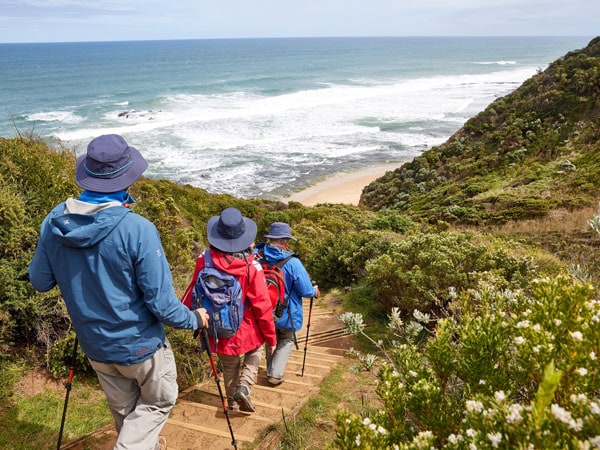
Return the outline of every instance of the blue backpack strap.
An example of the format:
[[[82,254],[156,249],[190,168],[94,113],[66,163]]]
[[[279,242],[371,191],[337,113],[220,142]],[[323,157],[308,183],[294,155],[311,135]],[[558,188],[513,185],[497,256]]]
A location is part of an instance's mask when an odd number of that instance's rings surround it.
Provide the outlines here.
[[[212,258],[210,255],[210,250],[208,249],[204,251],[205,267],[215,267],[213,263]]]

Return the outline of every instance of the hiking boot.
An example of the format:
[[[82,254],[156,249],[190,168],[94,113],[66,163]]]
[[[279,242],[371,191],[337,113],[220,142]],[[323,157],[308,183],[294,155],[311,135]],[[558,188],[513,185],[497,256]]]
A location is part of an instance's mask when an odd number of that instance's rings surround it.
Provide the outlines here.
[[[228,413],[238,413],[240,412],[240,408],[238,404],[236,403],[231,403],[230,405],[229,403],[227,409]]]
[[[267,377],[267,382],[273,386],[277,386],[284,382],[283,378],[269,377]]]
[[[167,450],[167,446],[166,439],[165,437],[160,436],[158,440],[159,445],[159,449],[162,450]]]
[[[235,395],[234,393],[234,398],[239,405],[240,411],[249,412],[255,412],[255,408],[250,399],[251,394],[248,386],[243,385],[239,385],[236,390]]]

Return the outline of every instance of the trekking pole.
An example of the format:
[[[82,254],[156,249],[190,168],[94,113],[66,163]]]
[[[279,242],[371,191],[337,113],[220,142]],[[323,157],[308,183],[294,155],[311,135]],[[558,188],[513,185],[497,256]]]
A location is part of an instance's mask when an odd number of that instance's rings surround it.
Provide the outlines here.
[[[311,297],[310,301],[309,312],[308,320],[307,324],[306,335],[304,350],[303,362],[301,372],[301,376],[305,375],[304,374],[306,357],[310,326],[311,322],[311,317],[313,305],[313,302],[315,297]]]
[[[229,416],[225,398],[221,387],[217,369],[212,355],[212,351],[210,345],[206,328],[202,328],[201,334],[202,342],[207,352],[208,356],[212,369],[215,381],[217,385],[223,408],[223,411],[225,415],[232,440],[231,445],[237,450],[237,442],[234,435]]]
[[[69,397],[72,385],[72,381],[74,374],[77,353],[78,341],[77,337],[75,337],[72,352],[71,363],[69,368],[69,372],[67,381],[65,384],[66,391],[64,404],[61,423],[59,433],[56,450],[60,450],[67,409]]]

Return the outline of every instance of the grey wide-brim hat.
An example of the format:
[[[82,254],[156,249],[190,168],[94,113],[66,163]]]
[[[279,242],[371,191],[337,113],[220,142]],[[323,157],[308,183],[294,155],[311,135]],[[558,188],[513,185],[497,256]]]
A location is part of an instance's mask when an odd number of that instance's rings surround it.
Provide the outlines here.
[[[81,156],[77,159],[75,171],[75,180],[78,186],[91,191],[103,193],[110,193],[124,190],[133,184],[147,168],[148,164],[137,149],[128,145],[122,136],[114,134],[98,136],[88,144],[86,154]]]
[[[297,238],[291,235],[291,229],[288,223],[282,222],[275,222],[270,225],[268,234],[264,236],[265,238],[278,239],[291,239],[297,242]]]
[[[246,217],[242,216],[241,212],[235,208],[229,207],[222,211],[220,215],[211,217],[207,224],[207,237],[210,244],[219,250],[229,253],[238,252],[247,250],[256,238],[257,226],[254,221]]]

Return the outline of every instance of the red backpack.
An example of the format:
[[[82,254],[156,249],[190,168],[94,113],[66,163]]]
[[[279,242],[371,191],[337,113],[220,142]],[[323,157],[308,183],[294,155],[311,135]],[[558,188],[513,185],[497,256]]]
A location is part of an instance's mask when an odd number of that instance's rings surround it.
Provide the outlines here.
[[[285,282],[285,277],[282,268],[290,259],[297,255],[293,254],[273,264],[268,263],[264,256],[263,249],[260,249],[258,253],[261,257],[257,260],[262,266],[265,277],[267,283],[267,287],[273,308],[274,319],[277,320],[282,316],[285,309],[288,305],[288,299],[285,294],[286,289]]]

